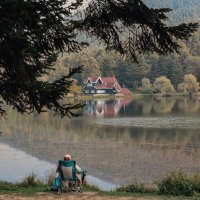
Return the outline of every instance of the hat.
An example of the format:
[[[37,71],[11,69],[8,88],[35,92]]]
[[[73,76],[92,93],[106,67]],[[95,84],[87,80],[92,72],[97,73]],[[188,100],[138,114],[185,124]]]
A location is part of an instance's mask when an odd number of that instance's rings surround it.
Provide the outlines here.
[[[71,155],[67,154],[64,156],[64,160],[71,160]]]

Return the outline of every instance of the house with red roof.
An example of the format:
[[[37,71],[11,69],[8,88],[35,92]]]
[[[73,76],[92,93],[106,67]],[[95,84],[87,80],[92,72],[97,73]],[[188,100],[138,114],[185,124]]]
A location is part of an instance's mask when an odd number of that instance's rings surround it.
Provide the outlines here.
[[[126,88],[122,88],[115,77],[116,76],[108,77],[104,77],[98,76],[100,77],[88,77],[86,81],[83,83],[85,84],[83,92],[87,95],[107,95],[111,94],[118,95],[130,95],[132,94],[131,91]]]

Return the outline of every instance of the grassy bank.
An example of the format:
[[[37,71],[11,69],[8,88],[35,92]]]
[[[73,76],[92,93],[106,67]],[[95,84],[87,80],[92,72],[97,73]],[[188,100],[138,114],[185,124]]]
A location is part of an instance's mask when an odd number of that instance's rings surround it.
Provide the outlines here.
[[[186,200],[190,199],[192,200],[196,200],[196,197],[189,197],[191,198],[181,196],[175,197],[176,196],[162,195],[157,194],[159,193],[153,192],[146,192],[142,193],[140,192],[128,193],[125,191],[115,191],[107,192],[101,191],[93,187],[87,185],[85,186],[84,187],[84,193],[87,192],[95,192],[97,196],[104,197],[114,197],[119,197],[117,198],[124,197],[133,197],[149,199],[174,200]],[[38,193],[44,193],[46,197],[49,193],[49,195],[53,194],[48,191],[49,187],[49,186],[45,184],[32,186],[24,185],[20,183],[18,183],[14,184],[0,181],[0,195],[8,195],[27,196],[31,196],[35,198],[36,197]],[[64,196],[65,194],[61,195]]]
[[[141,184],[136,183],[116,189],[115,191],[104,192],[93,186],[85,185],[84,187],[84,191],[95,192],[101,196],[119,196],[117,197],[123,196],[144,197],[164,199],[200,199],[200,175],[196,174],[192,176],[187,176],[183,173],[181,171],[177,171],[170,174],[160,182],[156,183],[156,187],[152,188],[148,188]],[[35,175],[31,175],[26,178],[20,183],[14,183],[16,184],[0,181],[0,194],[15,194],[33,196],[40,192],[48,192],[50,188],[50,180],[48,177],[46,184],[37,179]],[[52,181],[52,176],[51,179]]]
[[[155,97],[189,97],[189,95],[187,94],[181,93],[165,94],[158,93],[154,94],[147,93],[142,91],[134,91],[133,90],[132,95],[125,96],[105,95],[83,95],[71,96],[67,96],[68,99],[86,100],[90,100],[107,99],[116,99],[131,98],[144,97],[148,96]],[[200,97],[200,93],[192,95],[192,97]]]

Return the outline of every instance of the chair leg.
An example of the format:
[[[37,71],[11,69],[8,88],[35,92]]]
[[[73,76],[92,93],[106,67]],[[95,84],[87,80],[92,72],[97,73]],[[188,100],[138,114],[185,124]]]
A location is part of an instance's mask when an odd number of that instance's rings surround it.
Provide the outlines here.
[[[56,194],[61,195],[62,193],[62,189],[58,189],[58,193]]]
[[[83,189],[82,191],[82,185],[80,181],[78,180],[77,179],[75,185],[76,183],[76,193],[82,193]]]

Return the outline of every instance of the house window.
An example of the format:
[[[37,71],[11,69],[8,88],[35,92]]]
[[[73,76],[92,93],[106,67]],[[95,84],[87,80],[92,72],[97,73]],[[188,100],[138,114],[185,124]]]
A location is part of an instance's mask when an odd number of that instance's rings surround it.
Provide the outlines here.
[[[92,90],[91,89],[91,93],[94,93],[96,91]]]
[[[91,87],[92,85],[92,83],[87,83],[87,86]]]
[[[85,94],[88,94],[89,92],[89,90],[85,90]]]
[[[107,92],[104,90],[97,90],[97,93],[100,94],[105,94]]]

